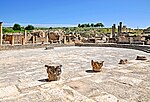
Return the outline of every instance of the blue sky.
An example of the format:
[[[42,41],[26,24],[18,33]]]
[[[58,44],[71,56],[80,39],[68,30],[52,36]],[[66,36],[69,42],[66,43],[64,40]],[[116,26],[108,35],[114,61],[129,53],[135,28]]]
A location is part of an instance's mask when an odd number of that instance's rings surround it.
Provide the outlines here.
[[[1,3],[0,10],[0,21],[4,22],[4,26],[15,24],[13,23],[18,23],[22,25],[33,24],[37,26],[72,26],[76,25],[80,23],[93,23],[102,22],[105,26],[106,27],[111,27],[113,23],[118,24],[120,20],[121,22],[122,20],[123,24],[129,26],[127,27],[137,28],[137,26],[140,28],[145,28],[150,26],[150,0],[1,0],[0,5]]]

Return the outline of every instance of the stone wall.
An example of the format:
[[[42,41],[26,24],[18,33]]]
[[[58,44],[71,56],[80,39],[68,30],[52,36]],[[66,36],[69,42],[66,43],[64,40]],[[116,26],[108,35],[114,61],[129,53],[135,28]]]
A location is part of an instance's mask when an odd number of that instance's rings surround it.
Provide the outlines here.
[[[107,44],[109,43],[102,44],[98,44],[86,43],[82,44],[78,43],[79,44],[75,44],[75,46],[84,46],[93,47],[91,46],[98,47],[110,47],[123,48],[133,49],[143,51],[149,53],[150,53],[150,46],[148,45],[141,45],[127,44],[114,44],[116,43],[110,44],[111,43]]]
[[[27,45],[16,45],[12,46],[10,45],[4,46],[0,46],[0,51],[3,50],[14,50],[25,49],[29,49],[40,48],[44,48],[48,46],[51,47],[49,46],[55,47],[59,47],[70,46],[74,46],[74,44],[29,44]]]
[[[21,45],[17,45],[13,46],[9,45],[5,46],[0,46],[0,51],[3,50],[11,50],[26,49],[41,48],[43,48],[49,46],[57,47],[72,46],[76,46],[91,47],[109,47],[124,48],[133,49],[143,51],[149,53],[150,53],[150,45],[141,45],[127,44],[121,44],[111,43],[113,44],[109,43],[98,44],[88,43],[78,43],[74,44],[35,44]]]

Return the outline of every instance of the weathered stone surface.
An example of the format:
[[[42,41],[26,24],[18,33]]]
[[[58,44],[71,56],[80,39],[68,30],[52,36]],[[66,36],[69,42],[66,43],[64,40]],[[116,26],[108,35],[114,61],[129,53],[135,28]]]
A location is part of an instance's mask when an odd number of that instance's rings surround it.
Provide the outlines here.
[[[42,48],[38,49],[30,49],[7,51],[1,51],[0,53],[1,59],[0,57],[0,102],[109,102],[110,100],[114,101],[125,102],[149,102],[150,96],[150,67],[149,54],[139,51],[128,49],[111,48],[85,47],[57,47],[50,51],[46,51]],[[46,81],[47,77],[46,68],[42,66],[48,63],[59,63],[63,65],[61,76],[61,80],[49,82]],[[91,70],[91,63],[89,63],[91,59],[99,61],[104,60],[105,62],[102,68],[102,73],[95,73],[92,71],[87,71],[88,69]],[[121,58],[128,59],[129,63],[124,65],[119,65],[117,60]],[[136,55],[141,55],[145,56],[149,60],[145,61],[135,60]],[[1,90],[6,90],[2,92]]]
[[[131,85],[132,86],[139,85],[140,82],[141,84],[142,80],[134,78],[121,76],[118,80],[120,81],[118,82],[122,82],[124,84]]]
[[[118,99],[114,96],[109,94],[105,94],[107,95],[99,96],[95,97],[95,100],[98,102],[118,102]]]
[[[4,87],[0,88],[0,98],[8,97],[18,95],[19,94],[18,90],[16,86],[6,86],[8,87]]]

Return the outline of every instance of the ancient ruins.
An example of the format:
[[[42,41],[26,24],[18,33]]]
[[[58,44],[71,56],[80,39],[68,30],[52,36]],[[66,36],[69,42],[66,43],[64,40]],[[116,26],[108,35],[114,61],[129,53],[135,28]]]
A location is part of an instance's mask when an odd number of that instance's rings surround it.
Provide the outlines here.
[[[139,35],[135,35],[134,32],[135,34],[134,30],[132,30],[129,28],[128,30],[127,26],[123,26],[123,24],[124,23],[120,22],[118,28],[118,32],[116,32],[116,26],[117,25],[113,24],[112,29],[112,37],[110,37],[110,42],[113,42],[121,44],[149,44],[149,40],[148,40],[150,37],[149,35],[144,32],[143,33]],[[139,32],[135,32],[138,34],[139,34]]]
[[[50,29],[46,30],[36,30],[14,33],[2,34],[2,22],[0,22],[0,50],[3,48],[4,51],[1,51],[0,56],[1,56],[0,63],[0,102],[37,102],[37,100],[41,102],[75,102],[73,101],[82,102],[98,102],[101,100],[104,102],[150,102],[150,90],[149,83],[150,71],[149,67],[150,63],[149,52],[150,54],[150,49],[149,45],[143,45],[145,44],[149,44],[150,35],[131,35],[133,29],[129,29],[120,22],[118,28],[116,24],[113,24],[111,34],[101,34],[99,35],[95,32],[87,37],[83,37],[80,33],[76,33],[70,32],[68,33],[63,30],[54,30]],[[21,50],[5,51],[8,49],[19,49]],[[60,63],[62,64],[54,65],[50,63]],[[28,48],[39,48],[37,49],[26,49]],[[119,65],[118,63],[118,59],[120,59]],[[147,33],[147,30],[142,33]],[[128,49],[121,49],[126,48]]]
[[[25,29],[24,33],[12,33],[11,35],[11,33],[3,35],[2,32],[2,22],[0,22],[0,45],[4,44],[8,45],[12,45],[12,46],[16,45],[20,45],[35,44],[50,44],[54,43],[63,44],[70,44],[79,42],[81,41],[80,37],[81,38],[80,34],[72,35],[68,35],[66,34],[62,31],[58,31],[42,30],[34,30],[31,32],[27,32]]]
[[[107,34],[103,33],[99,35],[94,31],[92,31],[94,32],[87,37],[87,38],[80,35],[82,34],[78,33],[67,33],[63,30],[51,30],[53,29],[45,30],[33,30],[29,32],[25,30],[24,33],[14,33],[2,34],[2,22],[0,22],[0,45],[13,45],[11,46],[18,45],[41,44],[54,44],[52,43],[61,44],[67,44],[86,43],[107,43],[126,44],[133,44],[146,45],[150,44],[150,37],[149,30],[144,29],[142,33],[141,30],[139,34],[139,32],[134,32],[136,31],[130,28],[127,28],[127,26],[123,25],[122,21],[121,23],[120,21],[117,29],[116,24],[113,24],[111,32]],[[135,30],[137,31],[139,30]]]

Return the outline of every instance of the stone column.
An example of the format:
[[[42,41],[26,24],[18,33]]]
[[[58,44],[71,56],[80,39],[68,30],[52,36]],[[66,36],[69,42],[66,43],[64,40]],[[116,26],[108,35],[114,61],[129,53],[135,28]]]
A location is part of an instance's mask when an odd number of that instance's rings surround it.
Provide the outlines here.
[[[11,45],[14,46],[14,35],[12,35],[11,38]]]
[[[119,23],[120,29],[121,32],[122,30],[122,22]]]
[[[58,43],[61,44],[60,35],[58,38]]]
[[[66,44],[66,36],[64,36],[64,39],[63,43]]]
[[[120,26],[118,26],[118,36],[120,36]]]
[[[32,36],[32,42],[34,45],[35,41],[35,36]]]
[[[47,34],[46,39],[46,43],[49,43],[49,38]]]
[[[118,28],[118,35],[119,37],[122,33],[122,22],[120,22]]]
[[[112,36],[114,39],[115,35],[116,25],[114,24],[113,23],[112,30]]]
[[[24,45],[26,43],[27,39],[27,33],[25,29],[24,31]]]
[[[22,38],[22,45],[25,45],[25,38]]]
[[[2,30],[2,22],[0,22],[0,47],[2,44],[3,37]]]

